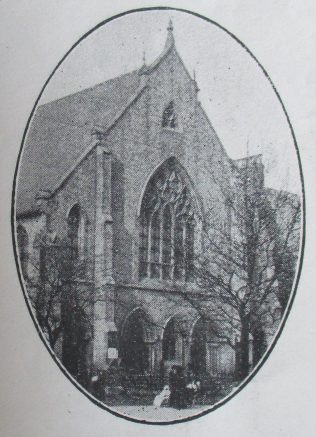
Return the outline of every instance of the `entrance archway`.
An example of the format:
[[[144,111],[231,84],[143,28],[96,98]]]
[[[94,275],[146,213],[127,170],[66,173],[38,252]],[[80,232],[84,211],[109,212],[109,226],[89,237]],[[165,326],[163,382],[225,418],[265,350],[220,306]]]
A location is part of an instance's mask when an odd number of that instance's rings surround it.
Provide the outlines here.
[[[120,352],[122,360],[122,366],[126,368],[129,372],[136,373],[143,373],[147,371],[149,367],[149,353],[148,346],[145,341],[146,339],[146,314],[140,309],[134,311],[130,314],[125,322],[122,332]]]
[[[168,383],[168,376],[173,365],[177,365],[184,366],[183,346],[184,348],[183,339],[183,333],[181,327],[181,318],[178,316],[174,316],[169,319],[163,330],[162,343],[162,350],[161,373],[161,377],[164,384]]]
[[[162,357],[164,361],[170,361],[175,360],[176,356],[177,336],[177,334],[175,326],[175,319],[173,318],[168,321],[168,322],[164,330],[162,345]]]
[[[198,375],[206,372],[207,337],[206,334],[206,325],[205,321],[201,318],[197,320],[194,326],[192,333],[191,341],[191,345],[190,362],[193,373]]]

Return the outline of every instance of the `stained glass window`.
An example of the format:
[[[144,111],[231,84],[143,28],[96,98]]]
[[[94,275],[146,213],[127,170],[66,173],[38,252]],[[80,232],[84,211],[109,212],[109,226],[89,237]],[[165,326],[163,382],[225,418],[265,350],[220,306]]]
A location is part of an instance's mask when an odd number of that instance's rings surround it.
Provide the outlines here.
[[[139,278],[151,278],[163,280],[182,281],[191,281],[193,277],[194,247],[194,230],[195,222],[191,196],[180,174],[173,165],[165,167],[156,173],[150,181],[145,192],[141,209],[139,243]]]

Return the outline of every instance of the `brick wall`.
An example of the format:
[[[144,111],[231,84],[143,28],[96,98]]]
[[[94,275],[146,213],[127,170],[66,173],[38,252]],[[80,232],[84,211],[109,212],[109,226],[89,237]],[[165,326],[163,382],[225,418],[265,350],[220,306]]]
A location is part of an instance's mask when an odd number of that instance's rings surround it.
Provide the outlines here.
[[[230,178],[231,164],[224,150],[198,101],[195,83],[189,76],[177,54],[173,49],[162,63],[148,77],[148,86],[107,135],[105,142],[113,154],[113,215],[114,237],[114,267],[116,279],[120,281],[130,281],[134,274],[134,281],[137,276],[133,262],[137,257],[138,236],[137,227],[138,210],[146,183],[160,164],[173,155],[183,167],[192,182],[195,194],[201,202],[203,209],[206,211],[212,208],[212,214],[217,216],[219,220],[226,219],[223,201],[218,185],[225,178]],[[178,118],[178,127],[173,130],[161,127],[163,109],[173,100]]]

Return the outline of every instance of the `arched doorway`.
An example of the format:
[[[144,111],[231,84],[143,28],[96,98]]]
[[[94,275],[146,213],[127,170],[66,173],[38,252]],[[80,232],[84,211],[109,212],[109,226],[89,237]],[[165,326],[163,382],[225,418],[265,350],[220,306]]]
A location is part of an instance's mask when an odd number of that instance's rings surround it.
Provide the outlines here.
[[[191,350],[190,363],[193,373],[198,375],[206,372],[206,357],[207,349],[206,322],[200,317],[195,324],[192,332],[191,343]]]
[[[139,309],[130,314],[125,322],[123,327],[120,348],[120,354],[122,361],[122,366],[131,373],[145,373],[149,368],[149,353],[148,346],[145,341],[146,339],[146,324],[147,322],[145,312]]]
[[[177,335],[175,327],[175,321],[173,317],[172,319],[170,319],[166,326],[164,330],[162,346],[162,357],[164,361],[170,361],[175,360],[176,356],[176,349]]]
[[[163,330],[162,343],[161,377],[166,384],[168,380],[168,376],[173,365],[181,366],[184,368],[186,367],[185,350],[185,340],[187,332],[186,318],[176,315],[169,319],[165,326]]]

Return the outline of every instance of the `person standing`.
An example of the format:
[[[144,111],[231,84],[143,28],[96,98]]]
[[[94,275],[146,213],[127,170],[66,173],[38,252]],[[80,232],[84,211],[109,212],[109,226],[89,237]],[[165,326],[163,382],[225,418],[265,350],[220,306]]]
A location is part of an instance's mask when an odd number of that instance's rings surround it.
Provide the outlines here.
[[[177,403],[177,370],[175,365],[173,365],[169,373],[169,387],[170,391],[169,406],[174,408],[178,408],[176,407]]]
[[[173,365],[169,374],[169,383],[170,393],[169,406],[174,408],[181,409],[186,407],[186,385],[185,376],[182,367],[177,365]]]

